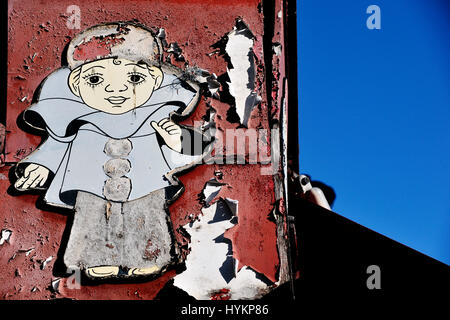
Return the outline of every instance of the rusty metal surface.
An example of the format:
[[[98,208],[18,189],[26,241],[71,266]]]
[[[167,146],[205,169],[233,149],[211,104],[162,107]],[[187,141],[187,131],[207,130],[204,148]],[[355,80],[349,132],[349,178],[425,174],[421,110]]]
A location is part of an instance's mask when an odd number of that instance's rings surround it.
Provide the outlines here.
[[[255,89],[262,101],[252,109],[245,127],[236,118],[222,87],[218,92],[223,95],[218,99],[211,95],[203,97],[193,114],[181,123],[191,125],[212,115],[218,133],[215,142],[225,146],[227,129],[238,129],[245,133],[248,129],[266,129],[269,137],[261,138],[268,155],[285,150],[273,149],[269,136],[275,123],[284,126],[281,110],[287,98],[287,89],[284,85],[286,76],[284,58],[284,1],[264,1],[264,5],[273,4],[271,8],[265,10],[262,2],[256,0],[242,1],[153,1],[150,7],[146,1],[88,0],[82,3],[81,29],[103,22],[122,20],[136,20],[156,30],[164,27],[170,62],[181,67],[197,67],[223,78],[227,73],[227,61],[221,43],[234,27],[238,18],[243,20],[254,36],[253,48],[255,68]],[[286,210],[283,191],[277,195],[277,190],[283,187],[283,165],[275,168],[275,175],[261,175],[262,170],[270,165],[259,164],[241,164],[201,164],[178,178],[186,188],[180,197],[169,206],[170,216],[182,257],[189,255],[189,236],[183,227],[200,215],[205,203],[200,196],[208,180],[215,179],[223,185],[209,204],[215,203],[220,199],[231,199],[238,202],[238,222],[224,234],[232,243],[233,257],[239,261],[238,270],[247,265],[273,283],[288,280],[287,257],[279,254],[286,236],[285,216]],[[6,299],[44,299],[65,297],[79,299],[153,299],[165,284],[176,275],[176,270],[170,270],[158,278],[145,283],[117,284],[106,283],[93,286],[85,285],[78,289],[70,289],[65,278],[60,279],[61,257],[60,246],[64,246],[70,214],[50,212],[48,207],[36,208],[37,195],[18,195],[14,192],[6,192],[10,186],[9,165],[0,169],[1,200],[0,205],[1,229],[13,231],[9,240],[0,246],[2,271],[0,278],[0,295]],[[27,1],[10,0],[8,12],[8,95],[7,118],[6,163],[13,164],[22,159],[39,145],[40,138],[19,128],[17,120],[23,110],[29,106],[35,91],[41,81],[62,64],[61,57],[65,47],[72,37],[81,30],[68,30],[66,9],[72,1],[31,0]],[[211,299],[228,298],[233,294],[224,289],[211,293]],[[240,151],[236,148],[231,155],[250,159],[249,150]],[[57,291],[51,284],[55,280],[60,282]],[[273,15],[264,21],[264,13]],[[49,257],[53,258],[42,267],[43,262]],[[216,149],[215,157],[221,156]]]

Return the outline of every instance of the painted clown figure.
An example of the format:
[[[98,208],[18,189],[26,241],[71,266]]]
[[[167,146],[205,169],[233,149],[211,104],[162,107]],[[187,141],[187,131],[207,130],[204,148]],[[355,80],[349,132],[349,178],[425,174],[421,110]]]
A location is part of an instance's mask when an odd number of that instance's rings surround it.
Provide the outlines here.
[[[200,160],[202,156],[183,151],[183,135],[186,129],[171,120],[172,113],[187,114],[196,106],[200,95],[198,86],[194,83],[182,80],[181,72],[161,62],[161,46],[152,32],[143,26],[130,23],[109,23],[88,28],[71,40],[67,52],[68,67],[60,68],[47,77],[42,84],[38,100],[24,112],[24,121],[35,128],[46,131],[48,139],[17,165],[15,186],[18,190],[47,189],[43,200],[50,205],[74,209],[74,220],[64,257],[65,266],[81,268],[91,278],[147,276],[161,273],[178,258],[167,208],[168,190],[174,182],[168,173],[179,167],[192,165]]]

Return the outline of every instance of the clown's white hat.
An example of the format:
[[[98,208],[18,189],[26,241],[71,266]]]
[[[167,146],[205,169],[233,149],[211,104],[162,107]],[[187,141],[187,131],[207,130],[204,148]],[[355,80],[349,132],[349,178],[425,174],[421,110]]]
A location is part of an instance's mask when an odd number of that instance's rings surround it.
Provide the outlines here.
[[[87,29],[80,33],[71,40],[67,52],[67,59],[69,66],[72,70],[85,63],[99,59],[110,58],[123,58],[134,61],[141,61],[146,63],[151,66],[161,66],[161,49],[159,44],[152,32],[145,27],[137,24],[126,22],[114,22],[94,26]]]

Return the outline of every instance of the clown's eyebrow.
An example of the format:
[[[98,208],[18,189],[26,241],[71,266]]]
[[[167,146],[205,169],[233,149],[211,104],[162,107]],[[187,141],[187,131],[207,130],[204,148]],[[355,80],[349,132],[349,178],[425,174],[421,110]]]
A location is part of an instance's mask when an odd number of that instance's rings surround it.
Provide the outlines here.
[[[93,68],[97,68],[96,67],[105,69],[105,67],[99,65],[93,66],[89,68],[82,72],[84,73]]]
[[[144,66],[142,66],[138,64],[133,63],[129,63],[124,66],[133,65],[134,65],[144,69],[146,69],[146,67]]]

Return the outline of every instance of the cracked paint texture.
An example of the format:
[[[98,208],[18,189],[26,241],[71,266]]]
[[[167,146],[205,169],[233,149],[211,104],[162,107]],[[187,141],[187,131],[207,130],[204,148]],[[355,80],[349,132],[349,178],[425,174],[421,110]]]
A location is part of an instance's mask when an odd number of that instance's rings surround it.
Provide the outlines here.
[[[50,299],[57,298],[92,299],[154,299],[162,288],[177,275],[177,270],[169,270],[160,277],[144,283],[103,283],[93,286],[83,285],[78,289],[71,289],[63,275],[62,254],[59,248],[64,244],[66,225],[70,220],[70,213],[50,209],[40,204],[38,195],[28,194],[17,195],[6,191],[11,188],[8,178],[11,165],[24,158],[40,144],[40,138],[18,128],[17,121],[22,111],[30,105],[36,88],[45,77],[61,66],[64,47],[79,31],[66,28],[67,17],[66,8],[73,3],[67,0],[55,2],[48,0],[10,1],[8,11],[8,87],[5,160],[8,165],[0,168],[0,230],[12,230],[11,236],[0,247],[0,263],[3,271],[0,275],[0,297],[7,299]],[[197,67],[216,77],[221,85],[204,96],[191,116],[181,123],[188,125],[213,120],[217,134],[216,141],[224,147],[212,155],[221,157],[225,152],[226,129],[264,129],[271,135],[271,121],[279,119],[282,96],[283,55],[272,56],[272,52],[264,52],[264,40],[281,44],[277,51],[283,50],[282,19],[274,16],[274,39],[264,39],[264,19],[261,1],[254,0],[234,0],[219,2],[211,0],[171,1],[153,1],[150,7],[146,1],[128,1],[125,8],[122,0],[87,0],[81,6],[81,30],[98,23],[122,20],[137,21],[151,28],[164,37],[166,44],[165,60],[182,68]],[[274,178],[270,175],[261,175],[261,169],[269,166],[259,163],[250,165],[224,164],[199,165],[178,177],[186,188],[180,197],[169,206],[170,216],[183,259],[188,257],[191,238],[185,226],[202,217],[205,205],[200,199],[206,182],[215,179],[223,185],[208,203],[214,207],[218,201],[235,201],[238,214],[238,224],[230,224],[223,236],[231,242],[232,255],[238,262],[235,272],[250,275],[251,280],[257,272],[273,284],[279,280],[280,263],[277,240],[277,224],[271,215],[277,203]],[[254,62],[254,82],[251,87],[261,99],[246,114],[240,109],[241,118],[245,118],[246,128],[239,121],[230,121],[230,103],[226,98],[227,88],[223,88],[224,76],[229,71],[226,58],[213,46],[236,27],[236,19],[242,19],[255,37],[248,43]],[[239,293],[234,292],[235,286],[207,293],[211,299],[239,297]],[[266,59],[272,60],[274,90],[266,92]],[[249,150],[240,155],[237,149],[227,152],[249,159]],[[271,153],[270,137],[265,140],[267,155]],[[275,1],[275,14],[281,10],[282,1]],[[57,290],[52,284],[58,283]]]

